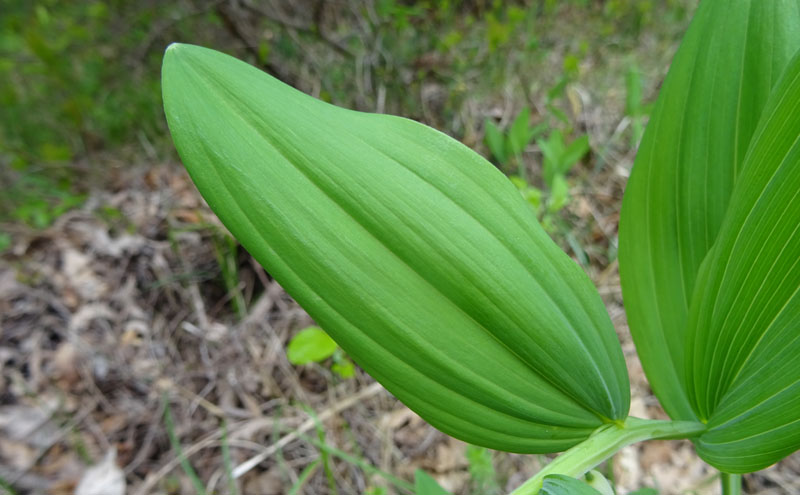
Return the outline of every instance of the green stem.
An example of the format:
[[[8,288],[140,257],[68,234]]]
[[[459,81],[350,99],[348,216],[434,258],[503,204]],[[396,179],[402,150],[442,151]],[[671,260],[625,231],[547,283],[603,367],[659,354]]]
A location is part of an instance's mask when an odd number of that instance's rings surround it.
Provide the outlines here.
[[[731,474],[722,472],[721,475],[722,495],[741,495],[742,491],[742,476],[739,474]]]
[[[689,438],[702,433],[707,427],[699,422],[648,420],[630,417],[620,424],[615,423],[602,426],[586,440],[563,453],[533,477],[528,480],[509,495],[537,495],[542,486],[545,476],[552,474],[562,474],[574,477],[580,477],[624,447],[643,440]]]
[[[520,153],[515,154],[515,158],[517,162],[518,169],[518,173],[521,179],[527,184],[529,184],[527,170],[524,162],[522,158],[522,154]]]

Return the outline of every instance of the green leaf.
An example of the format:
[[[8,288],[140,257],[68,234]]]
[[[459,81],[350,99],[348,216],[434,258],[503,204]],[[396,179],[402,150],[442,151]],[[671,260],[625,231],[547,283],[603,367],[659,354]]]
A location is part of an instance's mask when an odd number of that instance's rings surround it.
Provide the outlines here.
[[[587,485],[595,489],[603,495],[615,495],[614,489],[609,481],[599,471],[591,470],[585,474],[584,478]]]
[[[602,300],[583,271],[548,237],[515,187],[495,167],[459,142],[413,121],[390,116],[359,113],[331,106],[294,90],[253,67],[215,51],[187,45],[172,45],[165,54],[162,76],[165,111],[174,142],[197,187],[229,230],[361,367],[434,426],[469,443],[516,452],[548,452],[562,450],[586,438],[598,425],[626,417],[629,405],[629,385],[622,352]]]
[[[306,466],[302,471],[290,489],[287,495],[295,495],[299,494],[310,478],[315,472],[319,467],[321,460],[317,459]]]
[[[549,212],[553,213],[559,211],[569,203],[569,186],[564,175],[558,174],[553,177],[552,188],[548,202],[547,208]]]
[[[508,132],[508,152],[516,156],[521,155],[529,143],[531,138],[531,130],[529,126],[530,116],[530,109],[525,106],[520,112],[513,122]]]
[[[800,42],[800,3],[796,0],[703,0],[674,59],[641,144],[625,194],[621,213],[619,258],[623,292],[629,324],[642,364],[654,391],[670,416],[676,419],[695,418],[683,384],[686,380],[684,352],[689,302],[700,265],[716,238],[753,132],[772,88]]]
[[[355,374],[355,370],[354,365],[350,359],[342,358],[340,362],[336,362],[331,366],[331,370],[337,374],[344,379],[352,378]]]
[[[561,160],[559,172],[566,175],[572,167],[576,164],[589,152],[590,148],[589,139],[588,135],[583,135],[571,142],[565,149]]]
[[[529,185],[525,179],[513,175],[508,177],[512,183],[520,192],[523,198],[537,211],[541,205],[542,192],[539,189]]]
[[[335,341],[328,336],[321,328],[312,326],[304,329],[297,333],[291,340],[287,349],[287,358],[292,364],[299,365],[323,361],[332,356],[338,347]]]
[[[437,481],[422,469],[415,469],[415,495],[449,495],[449,493],[440,486]]]
[[[743,473],[762,469],[800,448],[800,54],[799,50],[770,98],[743,163],[741,174],[734,188],[729,208],[714,246],[703,265],[692,300],[689,322],[689,338],[686,345],[689,396],[700,418],[708,423],[709,430],[696,441],[699,454],[711,464],[726,472]]]
[[[543,122],[529,129],[529,132],[527,142],[530,143],[534,139],[541,135],[545,132],[551,128],[547,122]]]
[[[505,148],[505,139],[502,133],[496,125],[488,119],[487,119],[484,126],[485,132],[485,142],[495,160],[501,165],[507,164],[508,158]]]
[[[564,138],[560,130],[555,130],[545,139],[537,139],[537,144],[541,151],[544,157],[543,166],[543,176],[545,183],[548,187],[553,188],[554,177],[559,174],[562,167],[561,164],[563,160],[565,149]]]
[[[539,492],[539,495],[602,495],[602,493],[588,485],[574,478],[565,475],[553,474],[545,477],[543,485]]]
[[[547,95],[547,102],[549,103],[556,99],[561,97],[565,94],[567,86],[569,82],[569,77],[563,76],[553,87],[548,90]]]

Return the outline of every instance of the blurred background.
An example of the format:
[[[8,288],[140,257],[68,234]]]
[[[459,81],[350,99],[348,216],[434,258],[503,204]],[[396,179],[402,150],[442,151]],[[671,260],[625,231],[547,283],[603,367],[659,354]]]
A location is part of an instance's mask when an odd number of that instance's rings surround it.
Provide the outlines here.
[[[503,494],[540,469],[546,458],[502,453],[463,444],[432,429],[359,370],[226,231],[193,188],[172,146],[160,101],[160,63],[167,44],[178,41],[206,46],[231,54],[324,101],[352,109],[406,116],[441,130],[476,150],[509,176],[554,239],[585,269],[601,291],[624,347],[632,380],[634,416],[664,417],[646,383],[626,327],[616,266],[617,224],[622,192],[654,98],[698,0],[545,0],[495,1],[330,0],[38,1],[0,0],[0,457],[0,493],[93,494],[361,494],[425,493],[414,487],[414,476],[429,476],[453,494]],[[626,448],[601,468],[623,494],[718,494],[716,475],[697,460],[688,442],[653,442]],[[800,460],[793,458],[747,479],[747,493],[799,493]]]

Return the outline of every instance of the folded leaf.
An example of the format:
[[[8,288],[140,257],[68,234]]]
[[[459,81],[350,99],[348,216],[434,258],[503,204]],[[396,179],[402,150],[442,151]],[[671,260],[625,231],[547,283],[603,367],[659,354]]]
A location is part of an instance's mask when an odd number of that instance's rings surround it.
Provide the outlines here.
[[[760,115],[772,88],[800,42],[800,3],[796,0],[703,0],[672,64],[646,131],[625,193],[621,216],[619,261],[625,306],[632,334],[645,371],[654,391],[671,418],[691,420],[695,417],[683,385],[686,380],[684,354],[688,308],[699,267],[715,240],[728,205],[734,184],[742,171],[743,160]]]
[[[304,95],[246,64],[210,49],[174,44],[166,52],[163,68],[163,96],[170,130],[183,162],[211,207],[242,244],[366,371],[434,426],[467,442],[508,451],[545,452],[562,450],[586,438],[600,424],[626,417],[629,403],[629,386],[621,350],[601,299],[582,270],[555,245],[537,223],[532,210],[506,178],[478,154],[435,130],[405,119],[343,110]]]
[[[703,265],[691,306],[686,352],[689,396],[700,418],[708,421],[709,430],[696,441],[699,454],[710,463],[727,472],[749,472],[768,466],[800,448],[800,55],[799,51],[771,96],[746,157],[715,245]]]

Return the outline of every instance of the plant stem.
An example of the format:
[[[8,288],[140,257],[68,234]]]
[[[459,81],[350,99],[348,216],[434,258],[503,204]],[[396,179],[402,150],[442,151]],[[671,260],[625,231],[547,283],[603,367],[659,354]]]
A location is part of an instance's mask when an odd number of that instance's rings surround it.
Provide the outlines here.
[[[528,176],[526,167],[524,162],[522,158],[522,154],[520,153],[514,155],[517,162],[518,169],[518,173],[520,177],[526,184],[530,184],[528,181]]]
[[[721,472],[722,495],[741,495],[742,491],[742,476],[739,474],[733,474]]]
[[[700,422],[651,420],[629,417],[621,424],[614,423],[602,426],[586,440],[563,453],[533,477],[528,480],[509,495],[537,495],[542,486],[545,476],[552,474],[562,474],[578,478],[625,446],[648,439],[672,439],[693,437],[703,432],[706,426]]]

